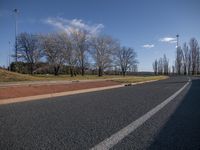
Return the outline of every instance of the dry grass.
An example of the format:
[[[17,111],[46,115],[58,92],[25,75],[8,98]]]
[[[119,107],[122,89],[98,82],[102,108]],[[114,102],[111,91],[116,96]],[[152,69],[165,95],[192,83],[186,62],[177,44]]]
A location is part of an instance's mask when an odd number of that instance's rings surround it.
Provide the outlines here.
[[[96,75],[85,75],[83,76],[79,75],[72,77],[69,75],[61,75],[57,76],[51,75],[35,75],[33,76],[44,80],[68,80],[66,81],[70,80],[68,81],[75,80],[89,80],[104,79],[108,79],[119,78],[120,76],[120,78],[123,76],[111,75],[105,75],[101,77],[100,77]]]
[[[34,76],[23,74],[12,72],[5,70],[0,69],[0,82],[10,82],[27,81],[50,81],[63,80],[67,81],[78,80],[89,80],[106,79],[111,79],[120,77],[122,76],[114,76],[106,75],[108,76],[99,77],[95,75],[86,75],[84,76],[78,75],[74,77],[72,77],[68,75],[61,75],[57,76],[51,75],[32,75]]]
[[[169,77],[167,76],[129,76],[125,77],[117,79],[113,79],[111,80],[116,81],[122,83],[133,83],[146,81],[155,80],[161,80],[166,79]]]
[[[39,78],[35,77],[28,75],[21,74],[17,73],[4,70],[0,69],[0,82],[9,82],[24,81],[30,81],[39,80],[37,79]]]
[[[166,76],[125,76],[125,77],[117,75],[107,75],[100,77],[99,77],[95,75],[87,75],[83,76],[79,75],[74,77],[70,77],[69,75],[61,75],[57,76],[51,75],[34,75],[34,76],[17,73],[4,70],[0,69],[0,82],[11,82],[28,81],[48,81],[63,80],[67,81],[78,80],[91,80],[106,79],[115,81],[123,83],[131,83],[144,81],[153,80],[158,80],[165,79],[168,77]]]

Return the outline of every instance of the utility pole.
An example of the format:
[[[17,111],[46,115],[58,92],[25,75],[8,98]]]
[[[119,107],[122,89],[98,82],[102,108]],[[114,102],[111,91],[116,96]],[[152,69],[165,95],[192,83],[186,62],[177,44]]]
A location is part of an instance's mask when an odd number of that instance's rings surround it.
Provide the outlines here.
[[[14,12],[15,22],[15,61],[17,64],[18,58],[17,60],[18,54],[18,50],[17,37],[17,30],[18,32],[17,28],[18,30],[17,22],[18,24],[17,19],[19,13],[18,9],[14,9],[13,12]]]

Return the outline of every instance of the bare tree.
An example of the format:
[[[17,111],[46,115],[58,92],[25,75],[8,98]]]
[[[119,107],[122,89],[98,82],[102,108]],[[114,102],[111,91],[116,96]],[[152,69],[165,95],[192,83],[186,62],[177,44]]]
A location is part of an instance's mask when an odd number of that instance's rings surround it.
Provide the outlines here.
[[[176,54],[176,63],[175,61],[176,70],[179,76],[181,74],[181,70],[182,66],[183,55],[181,47],[179,47],[181,46],[177,47]]]
[[[152,67],[153,65],[154,74],[157,75],[158,73],[158,63],[157,59],[153,62]]]
[[[125,76],[128,69],[130,69],[135,65],[137,64],[136,56],[136,52],[133,50],[135,49],[124,47],[121,48],[121,47],[117,49],[116,55],[117,61],[117,65],[119,65],[121,67],[122,75]]]
[[[54,75],[58,75],[59,71],[65,60],[64,57],[63,50],[60,43],[59,36],[58,34],[49,34],[45,36],[43,36],[43,42],[44,52],[47,60],[50,65],[51,66],[52,66],[54,71]]]
[[[192,73],[193,75],[197,73],[198,60],[199,50],[199,46],[197,40],[194,38],[193,37],[190,41],[189,46],[190,44],[191,57],[192,65],[191,63],[192,69]]]
[[[22,33],[17,36],[18,49],[18,55],[19,59],[21,59],[27,63],[29,67],[28,69],[31,75],[32,74],[33,74],[34,69],[36,64],[38,63],[42,56],[42,51],[40,46],[40,42],[39,39],[40,39],[38,35],[35,35],[27,33]]]
[[[158,74],[163,74],[163,58],[160,58],[158,62]]]
[[[163,67],[164,75],[168,75],[169,71],[169,61],[164,53],[163,60]]]
[[[91,51],[90,51],[97,67],[98,67],[98,76],[102,76],[103,74],[104,69],[105,69],[111,66],[112,60],[113,51],[116,49],[116,42],[114,39],[109,36],[104,35],[100,35],[100,36],[93,37],[91,43]]]
[[[200,51],[198,50],[198,54],[197,54],[197,69],[196,72],[197,72],[197,74],[200,72]],[[199,49],[199,48],[198,48]]]
[[[172,73],[174,76],[175,72],[175,66],[173,64],[172,69]]]
[[[189,66],[189,62],[190,58],[189,49],[186,43],[184,43],[182,51],[183,55],[183,63],[184,75],[188,74],[189,72],[189,68],[188,70]]]
[[[189,76],[191,73],[192,59],[192,55],[191,50],[189,50],[188,59],[188,67],[187,68],[188,72],[187,70]]]
[[[60,46],[62,50],[63,55],[65,62],[69,66],[71,78],[72,77],[76,75],[75,70],[75,68],[77,64],[78,60],[77,56],[77,52],[74,47],[73,40],[73,38],[68,34],[64,32],[59,34],[59,40]]]
[[[89,49],[89,33],[85,30],[73,30],[71,34],[72,34],[73,42],[74,46],[73,44],[75,50],[76,50],[79,66],[81,69],[81,74],[83,77],[85,73],[85,69],[88,63],[87,60],[87,53]]]

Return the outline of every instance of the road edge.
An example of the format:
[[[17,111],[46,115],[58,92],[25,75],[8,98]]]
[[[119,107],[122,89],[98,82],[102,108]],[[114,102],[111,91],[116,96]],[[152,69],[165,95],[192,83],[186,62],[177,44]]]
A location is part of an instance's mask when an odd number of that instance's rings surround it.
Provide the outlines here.
[[[142,125],[153,116],[162,109],[169,103],[175,99],[190,83],[190,78],[183,86],[169,97],[159,104],[137,119],[132,122],[125,127],[121,129],[115,133],[113,134],[109,137],[105,139],[90,149],[91,150],[108,150],[110,149],[126,137],[133,132],[139,127]]]

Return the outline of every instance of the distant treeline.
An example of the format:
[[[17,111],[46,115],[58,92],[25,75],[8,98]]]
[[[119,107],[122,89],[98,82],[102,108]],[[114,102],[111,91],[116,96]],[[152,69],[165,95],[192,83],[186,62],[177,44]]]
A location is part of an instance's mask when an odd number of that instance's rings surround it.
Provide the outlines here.
[[[189,45],[185,42],[182,47],[180,46],[179,45],[176,49],[176,55],[175,64],[173,65],[172,66],[170,70],[169,63],[169,59],[168,59],[165,54],[164,57],[159,59],[159,60],[156,59],[153,63],[153,69],[155,74],[164,74],[166,75],[170,73],[171,72],[172,74],[185,75],[193,75],[200,74],[200,50],[198,42],[195,38],[191,38],[189,42]]]

